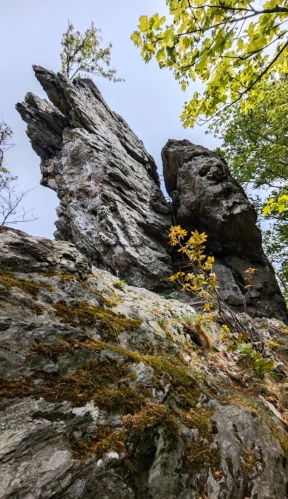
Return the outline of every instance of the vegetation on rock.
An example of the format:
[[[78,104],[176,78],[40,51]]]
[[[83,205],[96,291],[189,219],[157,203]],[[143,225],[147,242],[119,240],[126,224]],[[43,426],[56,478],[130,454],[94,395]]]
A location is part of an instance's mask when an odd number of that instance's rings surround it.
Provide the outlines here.
[[[17,191],[17,186],[15,183],[18,177],[11,175],[10,171],[4,166],[4,153],[15,145],[10,142],[13,133],[12,129],[2,120],[0,123],[0,218],[0,225],[7,225],[16,224],[22,222],[28,222],[36,220],[32,211],[33,210],[27,210],[23,207],[20,207],[21,202],[28,194],[31,190],[23,191]]]
[[[67,243],[36,239],[4,227],[1,232],[6,238],[0,242],[1,250],[5,242],[11,253],[1,251],[1,268],[18,263],[20,255],[25,255],[26,271],[20,274],[3,270],[2,285],[7,299],[1,303],[0,340],[5,365],[0,383],[1,413],[7,429],[3,430],[4,444],[8,451],[0,466],[19,466],[29,452],[33,463],[27,483],[28,491],[38,479],[40,469],[54,492],[60,472],[62,481],[71,478],[73,487],[81,469],[81,484],[88,484],[90,490],[105,490],[105,479],[109,479],[108,498],[121,487],[137,495],[165,498],[169,492],[172,497],[179,497],[179,491],[193,491],[194,497],[205,497],[210,486],[230,493],[235,484],[243,483],[242,495],[263,482],[270,492],[274,486],[267,471],[274,467],[281,498],[287,481],[284,463],[287,451],[285,427],[269,411],[268,402],[276,407],[284,421],[288,413],[285,383],[278,383],[267,373],[263,379],[249,374],[250,387],[236,380],[239,367],[231,352],[213,351],[198,347],[188,329],[198,324],[196,315],[191,307],[175,300],[168,300],[146,290],[127,286],[121,302],[108,305],[105,299],[116,294],[112,287],[116,277],[97,268],[92,271],[85,258]],[[18,302],[23,296],[42,308],[43,315],[38,318]],[[68,470],[54,466],[46,472],[47,463],[54,462],[55,456],[62,456]],[[269,331],[278,339],[279,321],[267,320]],[[9,499],[18,487],[14,481],[3,489]],[[17,440],[15,444],[14,431],[15,418],[17,422]],[[233,363],[235,377],[229,381]],[[205,328],[205,313],[199,325]],[[60,483],[60,494],[68,488]],[[135,320],[135,310],[143,321]],[[91,493],[84,490],[83,499]],[[282,337],[288,334],[283,326]],[[17,448],[16,459],[12,448]],[[281,345],[275,342],[282,353]]]
[[[5,287],[6,290],[10,290],[15,287],[21,289],[21,291],[30,295],[35,299],[37,298],[41,288],[53,292],[54,288],[49,284],[43,281],[35,282],[35,281],[17,277],[16,274],[0,268],[0,285]],[[0,296],[2,293],[0,289]]]
[[[59,300],[54,306],[55,312],[62,322],[68,323],[76,327],[79,326],[84,329],[93,327],[99,329],[102,339],[116,338],[118,334],[124,331],[133,331],[139,329],[141,325],[141,321],[125,317],[123,314],[114,312],[108,308],[104,308],[103,306],[94,306],[88,303],[79,301],[70,306],[63,300]]]
[[[169,237],[170,245],[178,247],[177,251],[186,255],[191,262],[192,268],[190,272],[186,272],[180,271],[170,277],[170,280],[180,282],[182,286],[181,291],[188,291],[203,299],[204,303],[202,312],[210,314],[205,317],[207,321],[219,316],[222,324],[222,331],[221,336],[222,340],[229,343],[228,349],[241,352],[240,361],[244,357],[248,362],[248,366],[254,370],[262,378],[264,373],[274,369],[274,362],[262,355],[264,348],[261,343],[261,353],[255,349],[250,342],[252,341],[251,333],[244,320],[242,323],[237,316],[225,302],[221,294],[215,274],[213,270],[214,257],[210,256],[207,257],[204,253],[205,248],[204,244],[208,236],[204,233],[199,234],[197,230],[191,232],[191,236],[187,239],[188,234],[187,231],[179,226],[172,226],[170,232]],[[245,272],[247,273],[246,284],[246,292],[249,293],[251,287],[255,268],[247,268]]]
[[[117,70],[108,68],[110,65],[112,44],[111,43],[105,48],[100,48],[100,43],[102,39],[99,34],[101,30],[97,29],[92,21],[91,27],[86,30],[83,35],[78,31],[74,31],[74,27],[72,23],[68,22],[68,26],[67,30],[63,35],[61,43],[63,50],[60,55],[62,63],[62,73],[72,80],[75,77],[88,77],[91,75],[101,76],[115,82],[123,81],[122,79],[115,76]]]

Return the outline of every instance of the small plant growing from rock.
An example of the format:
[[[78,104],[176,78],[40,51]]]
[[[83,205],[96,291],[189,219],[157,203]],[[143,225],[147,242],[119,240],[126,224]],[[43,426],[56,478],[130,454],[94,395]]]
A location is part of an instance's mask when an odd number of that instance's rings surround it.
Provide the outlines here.
[[[232,335],[243,332],[243,327],[236,315],[228,306],[223,299],[219,290],[217,278],[213,271],[214,257],[204,255],[205,248],[204,244],[208,236],[204,233],[200,233],[196,230],[191,232],[190,238],[185,242],[183,242],[188,235],[187,231],[179,226],[173,226],[170,231],[169,240],[171,246],[178,246],[177,251],[186,255],[189,259],[192,265],[192,272],[186,273],[180,271],[170,277],[170,281],[176,281],[180,282],[182,286],[181,291],[187,291],[192,293],[203,299],[203,311],[209,314],[206,318],[206,320],[213,318],[216,310],[222,320],[223,324],[227,324],[227,326]]]
[[[117,280],[113,282],[113,286],[119,289],[123,289],[128,285],[126,281],[123,279],[117,279]]]
[[[244,359],[248,365],[256,374],[262,378],[265,372],[270,371],[274,369],[274,364],[271,360],[264,357],[259,351],[255,350],[250,342],[251,338],[249,330],[246,324],[243,324],[225,302],[219,290],[217,279],[213,269],[214,257],[204,255],[205,245],[208,236],[204,233],[200,233],[196,230],[191,232],[191,236],[187,238],[188,234],[187,231],[179,226],[172,226],[169,235],[169,241],[171,246],[178,247],[177,251],[186,255],[189,259],[192,265],[192,272],[186,273],[182,271],[176,273],[170,277],[170,281],[176,281],[180,282],[182,286],[181,290],[191,292],[199,297],[203,298],[203,312],[207,313],[206,320],[213,320],[218,315],[222,323],[221,340],[229,343],[228,349],[240,352],[240,360]],[[251,288],[255,269],[251,268],[246,270],[247,275],[245,288],[247,296]]]
[[[270,371],[274,369],[274,362],[269,359],[262,356],[260,352],[256,351],[252,346],[251,343],[242,343],[236,347],[240,354],[240,361],[242,359],[248,363],[249,367],[253,369],[262,379],[266,371]]]

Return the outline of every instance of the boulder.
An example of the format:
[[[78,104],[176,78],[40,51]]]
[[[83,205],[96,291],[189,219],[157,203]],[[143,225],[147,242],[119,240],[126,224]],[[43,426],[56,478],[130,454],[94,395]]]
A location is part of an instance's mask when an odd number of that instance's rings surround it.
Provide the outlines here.
[[[164,178],[167,191],[172,200],[172,207],[176,223],[189,231],[197,230],[208,235],[206,248],[208,253],[213,255],[216,259],[215,270],[223,297],[227,303],[239,310],[247,310],[250,315],[259,316],[276,317],[287,320],[286,306],[277,283],[274,271],[263,251],[260,231],[256,224],[257,214],[242,188],[232,176],[225,161],[218,153],[210,151],[204,147],[193,144],[187,140],[169,140],[162,151],[163,167]],[[249,291],[245,290],[245,271],[250,267],[255,268],[253,287]]]
[[[130,286],[116,287],[115,277],[108,272],[91,266],[90,261],[70,243],[31,236],[20,231],[1,226],[0,231],[0,443],[0,499],[139,499],[197,499],[287,498],[288,469],[287,464],[287,405],[282,400],[279,385],[271,376],[268,384],[255,377],[248,388],[235,381],[242,378],[233,354],[221,352],[219,348],[211,355],[198,346],[188,333],[196,318],[195,310],[190,306],[143,289]],[[283,337],[283,323],[267,320],[266,340]],[[202,322],[207,334],[217,344],[217,327]]]
[[[97,88],[91,80],[77,79],[72,82],[63,75],[54,73],[38,66],[34,66],[35,74],[52,103],[28,92],[24,102],[15,106],[28,125],[27,132],[33,148],[41,159],[42,184],[56,191],[60,200],[57,215],[55,239],[71,242],[98,267],[108,269],[131,284],[157,290],[169,287],[168,277],[173,273],[167,246],[167,235],[171,224],[169,207],[159,187],[160,183],[154,160],[147,152],[143,144],[119,115],[111,111]]]

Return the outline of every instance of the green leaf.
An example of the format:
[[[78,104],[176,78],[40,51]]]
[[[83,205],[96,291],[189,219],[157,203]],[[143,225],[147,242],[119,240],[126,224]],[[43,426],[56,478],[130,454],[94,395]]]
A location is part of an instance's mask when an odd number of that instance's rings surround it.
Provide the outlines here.
[[[152,19],[152,25],[154,29],[159,30],[163,23],[165,22],[166,18],[165,16],[159,17],[158,13],[157,15],[156,13],[151,19]]]
[[[149,27],[149,21],[148,16],[144,15],[142,16],[140,16],[139,21],[139,26],[138,26],[141,32],[143,32],[148,31]]]
[[[142,41],[140,33],[138,31],[134,31],[130,38],[131,38],[132,41],[134,41],[135,45],[139,47],[140,46]]]
[[[253,354],[254,351],[252,345],[249,343],[241,343],[237,348],[240,352],[244,354],[249,355]]]

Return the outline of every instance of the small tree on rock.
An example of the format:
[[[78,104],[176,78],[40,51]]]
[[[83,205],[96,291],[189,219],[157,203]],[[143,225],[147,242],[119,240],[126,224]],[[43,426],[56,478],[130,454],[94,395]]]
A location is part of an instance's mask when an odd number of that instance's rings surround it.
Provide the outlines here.
[[[63,35],[61,44],[64,49],[60,55],[62,63],[62,73],[71,79],[82,74],[87,78],[90,74],[104,77],[113,82],[123,81],[123,79],[115,77],[116,69],[110,69],[111,53],[112,44],[110,42],[107,48],[100,48],[101,35],[99,37],[100,30],[96,28],[92,22],[91,27],[85,31],[84,35],[78,31],[74,31],[74,26],[68,21],[68,29]]]

